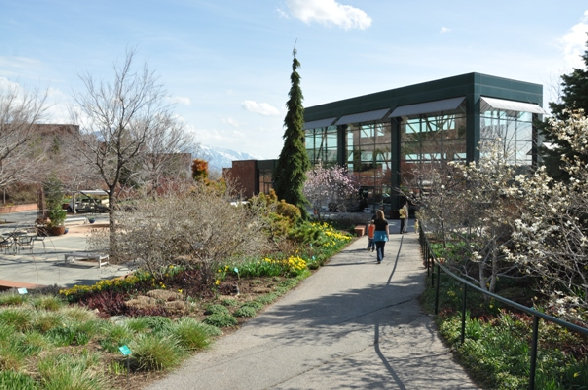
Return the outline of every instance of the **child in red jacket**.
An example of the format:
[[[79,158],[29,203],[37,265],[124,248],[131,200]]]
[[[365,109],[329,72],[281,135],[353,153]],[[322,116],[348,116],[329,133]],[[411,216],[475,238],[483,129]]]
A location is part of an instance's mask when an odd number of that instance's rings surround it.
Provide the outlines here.
[[[369,250],[373,251],[375,248],[375,244],[373,239],[374,237],[375,225],[373,220],[370,220],[368,224],[367,230],[368,242],[368,250]]]

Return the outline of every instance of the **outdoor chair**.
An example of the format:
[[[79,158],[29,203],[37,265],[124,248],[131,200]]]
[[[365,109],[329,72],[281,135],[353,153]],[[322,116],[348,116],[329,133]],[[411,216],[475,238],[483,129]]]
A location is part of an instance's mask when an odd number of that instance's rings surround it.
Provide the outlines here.
[[[46,251],[45,240],[48,234],[47,231],[46,227],[43,225],[38,225],[34,227],[29,229],[28,228],[29,233],[33,234],[33,245],[35,241],[36,242],[40,242],[43,246],[43,253],[47,252]]]
[[[10,237],[0,236],[0,249],[1,247],[4,251],[4,253],[7,253],[10,248],[14,249],[14,241],[12,237]]]
[[[16,237],[16,242],[17,252],[19,252],[23,249],[30,249],[31,253],[33,252],[34,240],[35,236],[29,235],[20,235]]]

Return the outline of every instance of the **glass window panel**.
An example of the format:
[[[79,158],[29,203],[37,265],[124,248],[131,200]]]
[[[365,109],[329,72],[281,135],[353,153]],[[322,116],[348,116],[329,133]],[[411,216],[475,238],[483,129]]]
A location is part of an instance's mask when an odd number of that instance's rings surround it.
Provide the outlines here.
[[[364,125],[362,126],[361,127],[360,138],[372,138],[374,135],[374,130],[373,125]]]
[[[327,156],[326,161],[331,162],[337,162],[337,151],[336,149],[334,150],[330,150],[327,152]]]
[[[305,136],[305,144],[306,148],[310,149],[314,149],[315,146],[314,135],[315,134],[311,133],[309,135],[308,131]]]
[[[532,141],[517,141],[516,144],[516,156],[517,160],[526,161],[528,161],[532,160]]]
[[[361,161],[363,162],[367,161],[369,162],[373,161],[373,153],[372,151],[368,151],[362,150],[361,153]]]
[[[532,140],[532,124],[527,122],[522,122],[517,129],[517,137],[516,135],[517,140]]]
[[[406,121],[404,128],[404,132],[408,134],[411,133],[419,133],[420,131],[420,119],[416,118],[417,119],[410,119]]]

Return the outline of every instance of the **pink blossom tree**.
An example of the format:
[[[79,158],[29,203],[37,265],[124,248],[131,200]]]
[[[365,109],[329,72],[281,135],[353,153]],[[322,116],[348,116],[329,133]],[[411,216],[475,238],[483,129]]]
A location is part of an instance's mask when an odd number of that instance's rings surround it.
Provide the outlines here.
[[[345,168],[339,166],[335,166],[328,168],[324,167],[322,163],[317,164],[311,171],[307,172],[307,177],[303,187],[303,193],[312,206],[319,219],[321,218],[320,212],[322,207],[326,205],[330,209],[334,209],[338,211],[345,211],[347,202],[355,197],[358,193],[358,186],[348,174]]]

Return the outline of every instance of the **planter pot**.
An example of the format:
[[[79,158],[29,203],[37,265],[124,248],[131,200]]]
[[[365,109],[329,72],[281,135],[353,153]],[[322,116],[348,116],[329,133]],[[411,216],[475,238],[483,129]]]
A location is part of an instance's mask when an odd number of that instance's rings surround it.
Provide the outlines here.
[[[49,226],[45,229],[47,229],[47,233],[51,236],[59,236],[65,234],[66,230],[66,227],[64,226]]]

